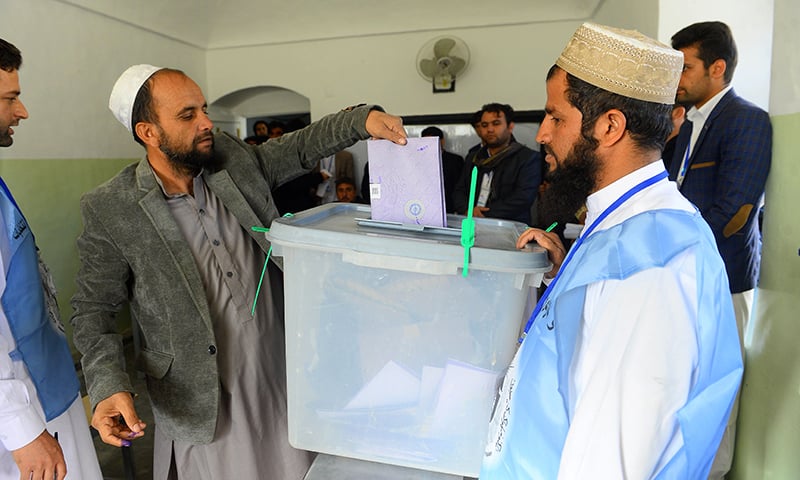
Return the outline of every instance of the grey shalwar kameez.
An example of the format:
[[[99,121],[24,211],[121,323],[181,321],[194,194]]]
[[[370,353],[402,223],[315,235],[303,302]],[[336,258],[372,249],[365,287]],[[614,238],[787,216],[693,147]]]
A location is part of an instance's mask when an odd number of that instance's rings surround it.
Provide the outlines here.
[[[198,176],[194,180],[193,194],[165,195],[168,206],[188,244],[199,270],[209,305],[214,329],[219,370],[221,399],[214,438],[210,444],[196,445],[167,437],[156,427],[154,455],[154,479],[186,478],[195,480],[232,479],[301,479],[310,465],[312,454],[290,447],[287,436],[286,386],[282,285],[279,273],[272,264],[271,278],[265,278],[253,316],[251,309],[265,255],[244,231],[236,219]],[[170,475],[170,469],[173,451],[175,465]]]

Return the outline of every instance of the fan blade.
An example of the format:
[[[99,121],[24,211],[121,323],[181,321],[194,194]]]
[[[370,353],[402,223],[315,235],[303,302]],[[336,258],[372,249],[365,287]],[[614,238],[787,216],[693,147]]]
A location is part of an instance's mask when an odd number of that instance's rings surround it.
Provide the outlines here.
[[[450,51],[455,45],[455,41],[451,38],[442,38],[435,43],[434,48],[434,53],[436,57],[443,57],[448,55]]]
[[[433,78],[439,70],[436,62],[430,59],[422,59],[419,63],[419,69],[425,76],[429,78]]]
[[[454,76],[458,75],[466,66],[467,62],[463,59],[459,57],[450,57],[451,61],[451,64],[449,68],[449,72]]]

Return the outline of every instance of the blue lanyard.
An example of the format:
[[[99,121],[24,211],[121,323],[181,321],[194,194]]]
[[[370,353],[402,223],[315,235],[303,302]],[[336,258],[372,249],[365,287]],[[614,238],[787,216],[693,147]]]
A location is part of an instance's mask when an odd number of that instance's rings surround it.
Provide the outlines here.
[[[597,218],[578,239],[568,253],[556,276],[539,300],[525,327],[524,332],[518,340],[521,344],[525,337],[532,326],[537,315],[538,315],[554,287],[560,278],[566,267],[573,257],[575,252],[579,249],[583,242],[603,220],[635,194],[663,179],[668,178],[667,171],[663,171],[645,180],[633,187],[621,196],[601,213]]]
[[[679,176],[677,180],[678,186],[679,187],[681,186],[685,178],[685,176],[688,170],[689,165],[689,161],[691,149],[691,137],[688,142],[684,158],[684,160],[682,164]]]

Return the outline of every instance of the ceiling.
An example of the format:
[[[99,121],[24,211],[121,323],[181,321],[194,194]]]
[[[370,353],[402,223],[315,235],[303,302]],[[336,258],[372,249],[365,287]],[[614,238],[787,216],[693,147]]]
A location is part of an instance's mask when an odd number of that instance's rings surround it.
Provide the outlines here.
[[[391,34],[407,32],[418,32],[584,19],[591,17],[604,0],[436,0],[405,0],[389,2],[358,0],[285,0],[281,1],[227,0],[59,0],[206,50],[224,48]]]

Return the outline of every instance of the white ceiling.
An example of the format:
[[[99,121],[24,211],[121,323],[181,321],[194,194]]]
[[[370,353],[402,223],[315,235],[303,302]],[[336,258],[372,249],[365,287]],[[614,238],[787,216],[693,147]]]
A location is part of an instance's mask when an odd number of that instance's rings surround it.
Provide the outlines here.
[[[432,31],[501,25],[524,24],[590,18],[604,0],[401,0],[397,1],[359,0],[285,0],[279,1],[231,0],[59,0],[204,49],[212,49],[254,45],[273,44],[348,37],[357,37],[407,32]]]

